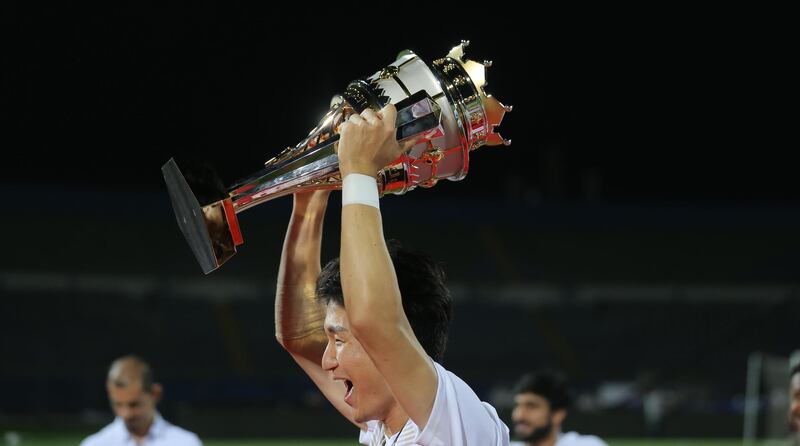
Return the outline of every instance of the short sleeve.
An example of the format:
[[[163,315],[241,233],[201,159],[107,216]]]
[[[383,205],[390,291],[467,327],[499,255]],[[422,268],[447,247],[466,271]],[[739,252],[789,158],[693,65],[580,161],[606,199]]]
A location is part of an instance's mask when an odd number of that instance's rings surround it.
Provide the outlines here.
[[[462,380],[438,364],[434,363],[438,379],[437,391],[433,407],[428,421],[416,439],[416,443],[422,446],[509,446],[509,431],[507,427],[500,419],[495,409],[487,403],[481,401],[468,385]]]

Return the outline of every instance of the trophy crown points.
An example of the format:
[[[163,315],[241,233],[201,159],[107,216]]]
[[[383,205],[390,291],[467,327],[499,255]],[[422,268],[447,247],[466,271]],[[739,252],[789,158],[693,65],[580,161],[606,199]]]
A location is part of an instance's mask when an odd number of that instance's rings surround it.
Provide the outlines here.
[[[464,62],[462,62],[462,66],[467,73],[471,79],[476,88],[480,89],[482,93],[483,88],[487,85],[486,76],[486,71],[485,66],[477,62],[471,60],[467,60]]]
[[[459,62],[463,62],[463,58],[465,53],[464,50],[469,44],[469,40],[462,40],[460,44],[452,48],[446,57],[449,57],[459,61]]]
[[[482,63],[467,59],[465,59],[465,49],[469,44],[469,40],[462,40],[460,44],[452,48],[448,54],[448,57],[459,62],[470,77],[481,97],[485,110],[487,123],[490,130],[487,135],[486,140],[486,145],[510,145],[512,141],[503,138],[496,130],[503,120],[505,113],[512,111],[513,106],[509,105],[504,105],[490,94],[486,93],[485,88],[488,83],[486,77],[486,70],[494,64],[491,60],[486,60]]]
[[[513,107],[504,105],[497,99],[490,95],[486,95],[484,102],[484,106],[488,123],[491,130],[488,135],[486,141],[487,145],[503,145],[507,146],[511,144],[511,140],[504,139],[500,134],[496,132],[496,128],[501,124],[506,112],[510,112]]]

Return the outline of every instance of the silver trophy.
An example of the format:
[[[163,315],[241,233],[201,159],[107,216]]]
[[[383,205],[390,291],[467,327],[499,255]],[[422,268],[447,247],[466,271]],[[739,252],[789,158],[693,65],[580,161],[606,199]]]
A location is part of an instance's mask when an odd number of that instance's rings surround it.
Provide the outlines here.
[[[512,141],[503,139],[495,130],[512,106],[505,106],[485,91],[487,67],[491,66],[490,60],[479,63],[465,58],[464,50],[470,42],[463,41],[445,56],[428,65],[411,51],[401,51],[396,61],[371,76],[351,82],[341,95],[334,96],[328,112],[306,138],[266,162],[262,170],[228,187],[224,185],[210,166],[179,165],[171,158],[162,169],[179,226],[204,272],[208,274],[232,257],[243,240],[236,214],[261,203],[302,190],[342,188],[337,153],[339,127],[352,113],[360,113],[367,108],[378,110],[391,101],[397,108],[397,138],[402,141],[411,138],[420,140],[408,152],[377,174],[380,194],[402,194],[417,187],[430,188],[443,178],[453,181],[464,179],[468,171],[470,151],[485,145],[509,145]]]

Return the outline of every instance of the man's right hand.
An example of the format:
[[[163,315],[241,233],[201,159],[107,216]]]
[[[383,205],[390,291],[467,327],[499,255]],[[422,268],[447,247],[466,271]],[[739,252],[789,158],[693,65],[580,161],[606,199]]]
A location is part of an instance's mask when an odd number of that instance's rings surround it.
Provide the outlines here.
[[[396,129],[395,125],[397,112],[394,104],[388,104],[378,112],[368,108],[360,114],[351,114],[347,121],[340,126],[340,140],[338,148],[338,153],[342,178],[352,173],[356,173],[374,177],[378,171],[399,158],[416,143],[416,139],[409,140],[398,144],[396,137]]]

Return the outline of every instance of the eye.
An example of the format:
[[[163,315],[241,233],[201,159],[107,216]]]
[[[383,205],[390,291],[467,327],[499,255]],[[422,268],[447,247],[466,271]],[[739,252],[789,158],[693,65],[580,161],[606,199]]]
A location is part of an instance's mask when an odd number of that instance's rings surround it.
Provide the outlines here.
[[[339,346],[343,344],[345,342],[342,339],[336,338],[334,340],[336,346]]]

